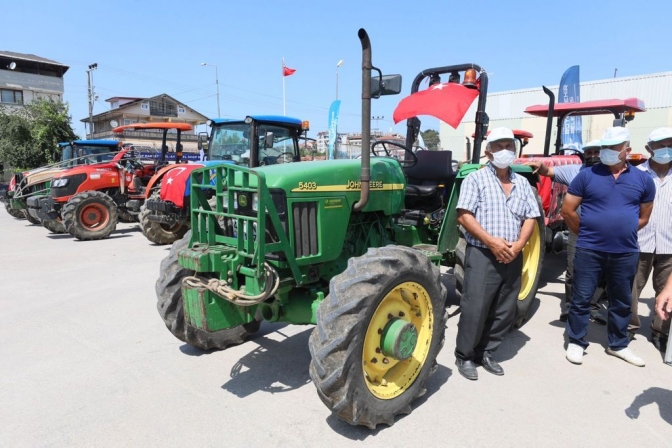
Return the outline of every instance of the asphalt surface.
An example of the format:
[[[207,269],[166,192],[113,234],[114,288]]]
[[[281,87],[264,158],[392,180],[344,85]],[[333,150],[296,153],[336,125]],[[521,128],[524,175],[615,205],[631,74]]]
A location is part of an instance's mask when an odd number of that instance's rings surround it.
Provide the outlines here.
[[[413,414],[398,419],[393,427],[379,426],[375,431],[351,426],[331,416],[316,394],[308,373],[310,358],[306,342],[313,327],[263,323],[260,333],[245,344],[222,351],[204,352],[185,345],[168,332],[157,312],[154,288],[161,260],[170,248],[151,245],[134,224],[120,224],[110,239],[83,243],[12,218],[1,208],[0,213],[0,317],[0,447],[90,447],[339,446],[365,445],[392,447],[432,446],[567,447],[625,446],[672,447],[672,367],[663,364],[661,355],[647,340],[654,291],[647,285],[640,308],[644,331],[630,346],[648,362],[642,369],[605,354],[605,327],[591,323],[589,338],[591,342],[582,366],[571,365],[564,357],[564,326],[557,321],[562,293],[563,255],[548,256],[532,320],[510,335],[495,355],[507,373],[498,378],[479,368],[479,381],[470,382],[459,375],[453,361],[457,316],[449,320],[445,346],[438,358],[439,369],[428,382],[428,394],[415,402]],[[445,283],[453,285],[449,270],[444,276]]]

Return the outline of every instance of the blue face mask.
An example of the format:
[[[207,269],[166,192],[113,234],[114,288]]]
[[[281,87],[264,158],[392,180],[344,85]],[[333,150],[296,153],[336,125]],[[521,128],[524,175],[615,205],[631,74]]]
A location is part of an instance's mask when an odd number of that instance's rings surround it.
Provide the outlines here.
[[[653,153],[652,160],[659,164],[669,164],[672,160],[672,148],[667,147],[654,150],[653,149]]]
[[[609,166],[618,165],[621,161],[619,157],[620,155],[620,151],[608,149],[600,149],[600,161],[604,164]]]

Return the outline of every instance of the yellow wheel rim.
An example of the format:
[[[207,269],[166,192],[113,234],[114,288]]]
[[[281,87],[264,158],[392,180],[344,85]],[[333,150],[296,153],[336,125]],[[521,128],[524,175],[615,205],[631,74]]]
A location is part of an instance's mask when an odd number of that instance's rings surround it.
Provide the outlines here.
[[[394,287],[382,300],[375,311],[368,326],[363,345],[362,363],[365,382],[370,392],[379,399],[392,399],[400,395],[411,386],[421,371],[425,363],[432,343],[434,314],[431,300],[429,294],[425,288],[416,282],[405,282]],[[417,342],[411,356],[403,361],[385,355],[382,351],[381,333],[391,319],[401,319],[412,324],[417,332]]]
[[[524,300],[532,290],[538,270],[541,246],[540,241],[540,236],[541,234],[538,222],[535,222],[532,235],[531,236],[523,249],[523,265],[521,279],[521,287],[518,300]]]

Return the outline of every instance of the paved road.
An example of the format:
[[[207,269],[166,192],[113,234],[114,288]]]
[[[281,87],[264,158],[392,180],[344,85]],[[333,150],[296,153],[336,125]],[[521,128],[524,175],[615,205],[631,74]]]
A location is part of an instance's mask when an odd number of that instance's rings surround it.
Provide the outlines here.
[[[225,351],[206,353],[184,345],[167,331],[155,308],[154,286],[160,262],[169,249],[151,245],[133,224],[122,224],[109,240],[82,243],[11,218],[0,209],[0,317],[0,447],[94,447],[329,446],[351,446],[365,441],[368,446],[489,446],[510,447],[623,446],[672,447],[672,370],[642,335],[631,346],[648,361],[646,368],[636,368],[605,354],[605,328],[592,324],[589,336],[591,343],[582,366],[573,366],[564,359],[562,326],[557,322],[561,294],[562,256],[549,257],[533,318],[521,329],[512,333],[496,354],[506,371],[505,377],[495,377],[479,368],[480,381],[470,383],[456,372],[453,355],[457,317],[450,320],[445,347],[439,356],[439,369],[428,383],[429,393],[417,402],[413,413],[398,420],[393,427],[379,426],[376,431],[351,426],[331,417],[309,382],[307,341],[312,327],[264,323],[256,339]],[[639,313],[648,316],[652,290],[647,288]]]

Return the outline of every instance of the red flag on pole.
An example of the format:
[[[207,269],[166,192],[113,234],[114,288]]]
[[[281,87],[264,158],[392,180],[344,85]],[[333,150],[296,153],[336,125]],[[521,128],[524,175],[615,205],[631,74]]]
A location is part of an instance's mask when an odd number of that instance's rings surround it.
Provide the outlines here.
[[[454,128],[458,127],[462,119],[473,102],[479,94],[478,89],[472,89],[456,83],[444,83],[433,85],[427,89],[413,94],[403,99],[399,104],[393,113],[393,117],[395,124],[403,120],[421,115],[427,115],[435,117],[445,122]]]
[[[284,61],[283,63],[283,76],[289,76],[293,75],[296,71],[296,69],[288,68],[288,67],[284,65]]]

